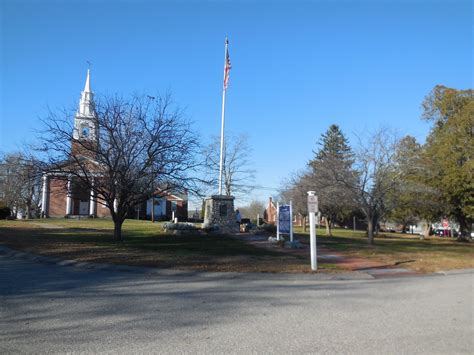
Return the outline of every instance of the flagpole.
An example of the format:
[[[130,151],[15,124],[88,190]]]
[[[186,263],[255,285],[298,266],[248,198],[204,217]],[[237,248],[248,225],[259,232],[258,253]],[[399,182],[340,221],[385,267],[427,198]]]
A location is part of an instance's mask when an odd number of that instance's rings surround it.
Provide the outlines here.
[[[225,44],[224,67],[224,82],[223,87],[222,104],[221,127],[220,153],[219,176],[219,185],[218,194],[222,196],[222,180],[223,158],[224,140],[224,136],[225,114],[225,107],[226,89],[225,85],[226,75],[227,56],[228,44],[228,40],[226,37]]]

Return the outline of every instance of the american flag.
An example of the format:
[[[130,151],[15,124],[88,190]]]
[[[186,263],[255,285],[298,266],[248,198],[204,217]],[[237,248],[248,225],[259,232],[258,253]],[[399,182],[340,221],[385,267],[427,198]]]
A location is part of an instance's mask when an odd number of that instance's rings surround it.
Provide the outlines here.
[[[226,41],[226,54],[225,58],[224,77],[224,84],[223,82],[224,90],[227,90],[229,78],[231,66],[230,58],[227,46],[228,46],[228,41]]]

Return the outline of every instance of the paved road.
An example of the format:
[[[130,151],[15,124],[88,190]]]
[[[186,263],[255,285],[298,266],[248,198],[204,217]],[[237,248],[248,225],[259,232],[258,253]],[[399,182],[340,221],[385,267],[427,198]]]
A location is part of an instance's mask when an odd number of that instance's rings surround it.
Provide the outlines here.
[[[61,353],[70,352],[145,353],[408,353],[473,353],[473,274],[468,272],[448,275],[376,280],[324,281],[302,276],[195,274],[153,274],[108,270],[89,270],[76,267],[52,265],[0,255],[0,353]]]

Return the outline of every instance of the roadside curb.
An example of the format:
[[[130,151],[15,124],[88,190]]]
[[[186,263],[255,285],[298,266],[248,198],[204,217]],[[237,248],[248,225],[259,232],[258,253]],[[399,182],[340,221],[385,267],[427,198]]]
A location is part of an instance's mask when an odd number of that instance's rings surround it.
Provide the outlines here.
[[[114,271],[147,274],[157,276],[192,276],[204,278],[222,278],[231,279],[233,278],[246,279],[285,280],[289,280],[293,279],[304,280],[332,281],[339,280],[373,280],[375,277],[366,272],[356,271],[344,273],[324,273],[320,272],[314,273],[272,273],[262,272],[258,273],[230,272],[221,272],[167,269],[152,267],[148,267],[95,263],[44,256],[27,252],[19,251],[0,245],[0,255],[9,258],[16,258],[45,264],[84,269],[103,271]]]
[[[472,269],[466,269],[448,270],[442,270],[434,273],[437,274],[446,276],[449,275],[453,275],[470,274],[474,274],[474,268],[470,268]]]

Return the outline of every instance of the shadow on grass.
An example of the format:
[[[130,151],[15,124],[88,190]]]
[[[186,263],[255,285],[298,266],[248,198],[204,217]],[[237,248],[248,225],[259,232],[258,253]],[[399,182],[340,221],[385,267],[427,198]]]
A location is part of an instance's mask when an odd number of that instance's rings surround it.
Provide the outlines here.
[[[158,228],[154,229],[149,228],[138,231],[124,228],[123,234],[124,238],[123,242],[113,239],[113,230],[95,229],[89,227],[81,228],[75,226],[71,228],[38,228],[25,224],[24,226],[15,228],[0,228],[0,241],[9,242],[8,244],[50,244],[54,243],[66,245],[71,244],[83,244],[121,249],[135,249],[172,255],[190,256],[194,255],[221,256],[249,255],[258,256],[281,256],[280,252],[267,250],[255,247],[244,242],[224,235],[171,235],[163,234]]]

